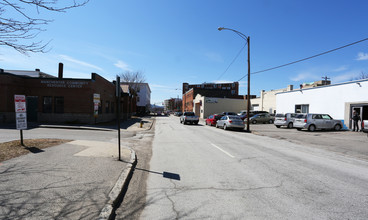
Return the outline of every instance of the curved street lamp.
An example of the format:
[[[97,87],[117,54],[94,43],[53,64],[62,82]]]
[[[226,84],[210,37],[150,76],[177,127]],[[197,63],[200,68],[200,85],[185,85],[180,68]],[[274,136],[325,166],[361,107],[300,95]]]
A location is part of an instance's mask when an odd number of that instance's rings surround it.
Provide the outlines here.
[[[236,30],[228,28],[223,27],[219,27],[218,29],[219,31],[224,30],[229,30],[234,32],[246,41],[248,45],[248,83],[247,100],[247,132],[251,131],[250,130],[249,128],[250,124],[249,116],[250,112],[250,37],[245,35],[242,33]]]

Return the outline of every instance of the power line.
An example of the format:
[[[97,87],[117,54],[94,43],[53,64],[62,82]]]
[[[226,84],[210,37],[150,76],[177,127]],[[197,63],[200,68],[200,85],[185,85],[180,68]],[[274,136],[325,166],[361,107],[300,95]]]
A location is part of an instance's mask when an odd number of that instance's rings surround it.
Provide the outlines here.
[[[339,50],[362,42],[368,40],[368,38],[366,38],[361,40],[342,46],[337,48],[324,52],[305,58],[295,61],[285,64],[270,68],[259,71],[253,72],[250,74],[256,74],[272,70],[276,69],[290,65],[301,62],[307,60],[323,55]],[[237,80],[239,81],[246,77],[248,74]]]
[[[217,79],[218,80],[227,72],[230,67],[235,61],[241,53],[247,44],[246,42],[245,44],[240,50],[236,56],[229,65],[226,69]]]

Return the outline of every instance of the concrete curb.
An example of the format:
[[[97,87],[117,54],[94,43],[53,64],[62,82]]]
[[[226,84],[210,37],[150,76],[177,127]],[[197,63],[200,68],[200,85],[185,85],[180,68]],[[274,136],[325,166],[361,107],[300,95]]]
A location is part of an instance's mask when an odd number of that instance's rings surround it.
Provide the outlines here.
[[[44,128],[48,128],[65,129],[71,129],[88,130],[105,131],[116,131],[116,129],[102,128],[95,127],[79,126],[75,126],[59,125],[40,125],[37,127]]]
[[[120,175],[115,185],[110,192],[108,196],[109,200],[101,211],[98,219],[101,220],[107,220],[114,219],[115,215],[115,211],[118,207],[122,200],[125,194],[134,169],[137,163],[136,152],[132,149],[130,149],[131,153],[130,161],[127,163],[129,163]]]

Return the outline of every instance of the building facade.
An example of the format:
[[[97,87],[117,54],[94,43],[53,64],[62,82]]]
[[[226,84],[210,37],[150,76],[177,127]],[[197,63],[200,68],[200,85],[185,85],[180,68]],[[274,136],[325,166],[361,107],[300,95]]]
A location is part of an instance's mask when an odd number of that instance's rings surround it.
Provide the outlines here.
[[[199,94],[203,96],[210,97],[225,98],[240,99],[244,99],[244,96],[242,96],[238,95],[239,84],[238,82],[235,82],[231,83],[222,83],[224,84],[207,83],[190,85],[187,83],[183,83],[183,88],[182,107],[183,111],[194,111],[194,101],[195,97]]]
[[[247,110],[247,100],[245,99],[220,98],[214,97],[207,97],[200,95],[202,94],[197,94],[195,99],[194,100],[194,110],[195,114],[199,116],[200,118],[204,119],[211,115],[216,113],[229,112],[233,112],[237,113],[243,110]]]
[[[358,112],[363,120],[368,120],[368,79],[364,79],[344,83],[321,86],[317,87],[283,92],[276,94],[276,107],[278,113],[286,113],[290,112],[301,113],[326,113],[331,115],[335,119],[342,120],[346,128],[351,128],[352,123],[351,118],[354,111]]]
[[[151,102],[150,104],[151,96],[151,91],[148,83],[133,83],[121,82],[121,88],[122,88],[124,92],[129,93],[131,97],[135,96],[136,100],[136,114],[140,115],[144,115],[148,113],[150,110]],[[136,94],[132,94],[133,89]]]
[[[116,113],[117,105],[120,104],[121,116],[123,119],[129,117],[130,113],[127,106],[131,101],[126,94],[122,94],[121,100],[117,102],[116,95],[116,85],[112,82],[108,81],[96,73],[91,73],[91,79],[82,79],[62,78],[62,74],[57,77],[48,78],[44,77],[32,77],[21,75],[16,75],[0,70],[0,123],[11,123],[15,122],[15,112],[14,95],[25,95],[27,108],[27,121],[38,123],[76,123],[91,124],[110,121],[116,119]],[[98,96],[98,105],[94,104]]]
[[[290,85],[286,88],[280,89],[267,91],[263,90],[260,93],[260,97],[254,98],[251,99],[251,110],[258,111],[266,111],[272,114],[276,113],[277,108],[276,107],[276,94],[281,92],[292,91],[293,89],[293,85]]]

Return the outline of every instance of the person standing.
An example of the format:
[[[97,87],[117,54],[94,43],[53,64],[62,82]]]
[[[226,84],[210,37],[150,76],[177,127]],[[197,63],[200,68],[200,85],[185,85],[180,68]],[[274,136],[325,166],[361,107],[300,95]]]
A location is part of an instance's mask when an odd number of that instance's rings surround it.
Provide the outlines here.
[[[357,132],[359,131],[359,127],[358,123],[361,119],[359,115],[358,115],[356,111],[355,112],[354,110],[352,119],[353,121],[353,131],[357,130],[355,131]]]

